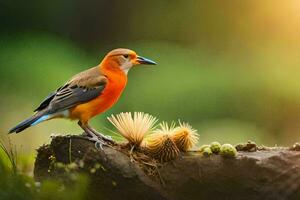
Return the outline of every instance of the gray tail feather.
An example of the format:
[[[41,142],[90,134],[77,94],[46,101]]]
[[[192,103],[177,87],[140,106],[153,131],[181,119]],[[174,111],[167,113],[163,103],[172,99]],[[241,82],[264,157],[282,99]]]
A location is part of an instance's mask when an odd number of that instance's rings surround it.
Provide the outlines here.
[[[33,123],[34,123],[41,118],[44,114],[44,112],[38,112],[29,118],[23,121],[11,129],[9,130],[9,134],[14,133],[18,133],[33,125]]]

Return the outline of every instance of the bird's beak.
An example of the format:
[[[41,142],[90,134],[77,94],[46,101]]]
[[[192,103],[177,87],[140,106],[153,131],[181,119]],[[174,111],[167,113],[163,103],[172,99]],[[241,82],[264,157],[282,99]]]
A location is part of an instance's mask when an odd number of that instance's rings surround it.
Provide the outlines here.
[[[136,61],[138,64],[143,64],[152,65],[156,65],[157,63],[149,59],[139,56],[137,56]]]

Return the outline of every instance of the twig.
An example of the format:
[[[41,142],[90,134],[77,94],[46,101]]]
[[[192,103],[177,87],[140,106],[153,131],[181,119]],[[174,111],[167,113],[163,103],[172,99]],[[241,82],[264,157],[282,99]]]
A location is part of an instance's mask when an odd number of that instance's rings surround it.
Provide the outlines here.
[[[72,140],[70,137],[69,144],[69,150],[68,148],[69,152],[69,163],[72,163],[72,157],[71,159],[72,153]]]

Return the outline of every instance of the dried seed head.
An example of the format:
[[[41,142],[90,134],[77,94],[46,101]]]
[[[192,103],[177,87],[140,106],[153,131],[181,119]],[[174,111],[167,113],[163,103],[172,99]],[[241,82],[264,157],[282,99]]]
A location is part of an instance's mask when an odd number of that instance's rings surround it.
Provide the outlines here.
[[[122,113],[124,112],[121,113],[116,115],[110,115],[112,116],[107,118],[119,132],[125,139],[127,139],[129,143],[136,146],[136,147],[140,146],[140,145],[144,138],[147,133],[151,132],[157,120],[156,118],[146,113],[140,112],[134,112],[133,117],[131,112]]]
[[[171,136],[172,140],[173,140],[180,151],[187,151],[194,147],[197,144],[198,140],[198,134],[196,130],[191,127],[188,123],[182,122],[182,124],[179,120],[179,125],[181,125],[173,130],[175,131],[172,131]]]
[[[172,160],[178,157],[180,151],[170,137],[170,133],[174,130],[174,125],[168,126],[168,124],[164,122],[160,123],[160,128],[156,130],[145,139],[145,143],[144,143],[147,153],[152,157],[160,161],[160,162],[164,162]]]

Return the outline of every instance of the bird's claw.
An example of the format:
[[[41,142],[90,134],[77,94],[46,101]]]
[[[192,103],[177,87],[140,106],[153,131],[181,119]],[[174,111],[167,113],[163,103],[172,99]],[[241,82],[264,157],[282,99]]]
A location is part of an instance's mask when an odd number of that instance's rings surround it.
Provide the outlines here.
[[[100,137],[102,141],[107,142],[110,144],[114,144],[115,143],[111,136],[100,134],[98,133],[97,135],[99,139]]]
[[[98,150],[103,150],[103,146],[104,144],[98,141],[96,142],[95,143],[95,148]]]
[[[103,150],[103,146],[107,144],[102,140],[97,137],[98,136],[94,136],[87,139],[91,140],[90,141],[94,142],[95,148],[98,150]]]
[[[101,136],[105,138],[104,139],[108,141],[113,142],[113,140],[111,136]]]

